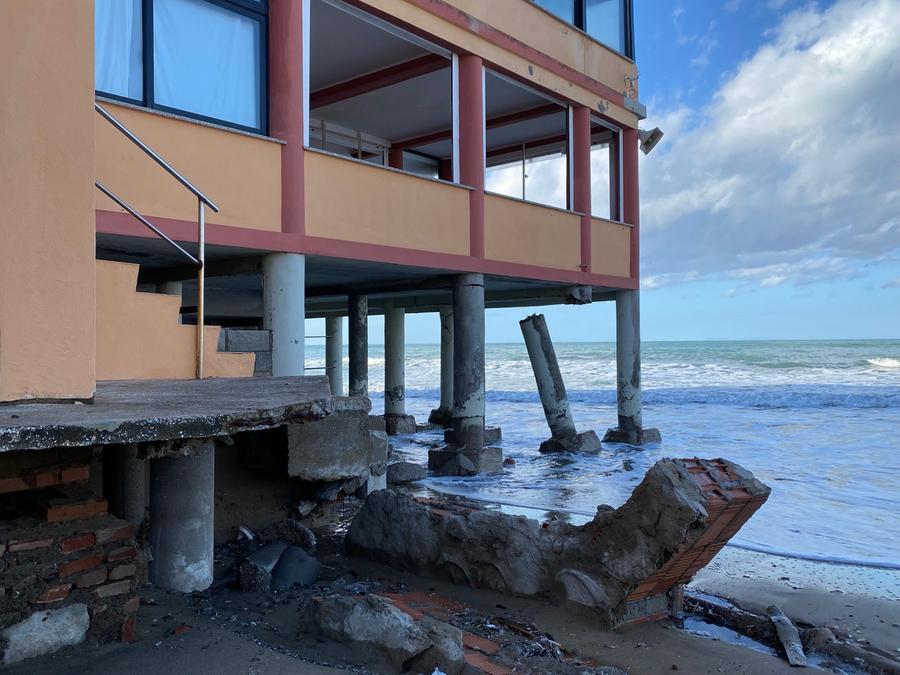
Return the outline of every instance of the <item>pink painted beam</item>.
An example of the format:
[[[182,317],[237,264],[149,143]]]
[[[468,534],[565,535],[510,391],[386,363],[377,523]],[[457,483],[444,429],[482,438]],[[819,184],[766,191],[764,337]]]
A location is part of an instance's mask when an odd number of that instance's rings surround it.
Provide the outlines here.
[[[368,93],[446,68],[450,67],[450,60],[436,54],[427,55],[343,82],[311,93],[310,98],[310,108],[315,109]]]
[[[573,109],[572,148],[573,194],[572,205],[573,209],[581,213],[580,234],[581,256],[581,270],[587,272],[591,270],[591,147],[591,112],[586,106],[578,106]]]
[[[639,169],[638,156],[639,142],[637,129],[625,128],[622,133],[622,157],[623,173],[622,178],[624,222],[632,225],[631,238],[630,277],[635,280],[639,280],[639,237],[640,215],[639,188]]]
[[[484,68],[482,58],[468,54],[459,57],[459,103],[458,107],[459,121],[460,182],[473,188],[470,194],[470,255],[475,258],[485,258],[484,227],[485,145]]]

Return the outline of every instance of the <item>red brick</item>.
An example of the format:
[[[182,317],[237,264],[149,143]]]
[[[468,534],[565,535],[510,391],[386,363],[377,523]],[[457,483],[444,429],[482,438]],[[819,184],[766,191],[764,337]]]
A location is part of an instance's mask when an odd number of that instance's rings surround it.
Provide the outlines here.
[[[132,564],[127,564],[125,565],[120,565],[112,569],[109,574],[109,578],[112,582],[118,580],[133,576],[136,571],[136,565]]]
[[[101,545],[125,539],[133,538],[136,529],[134,525],[125,523],[127,524],[119,524],[96,531],[96,544]]]
[[[53,543],[53,539],[41,539],[43,540],[15,541],[9,542],[9,551],[11,552],[26,551],[49,547]]]
[[[125,602],[123,606],[123,610],[127,613],[132,614],[137,612],[140,606],[140,600],[139,596],[135,595]]]
[[[126,593],[131,592],[131,582],[130,578],[125,580],[119,581],[107,584],[99,587],[94,590],[95,595],[99,598],[109,597]]]
[[[122,624],[121,631],[121,641],[124,643],[133,643],[136,638],[136,617],[133,615],[127,618]]]
[[[71,482],[86,481],[89,477],[89,465],[80,465],[61,469],[39,470],[27,470],[16,476],[0,478],[0,494],[45,488]]]
[[[90,470],[89,465],[68,467],[61,470],[60,475],[60,482],[65,483],[87,481],[90,476]]]
[[[53,603],[64,599],[68,597],[71,586],[71,583],[49,588],[36,600],[36,603],[41,604]]]
[[[95,545],[96,539],[94,533],[86,533],[84,534],[78,535],[65,540],[61,543],[62,552],[67,554],[73,552],[89,548]]]
[[[103,562],[103,558],[102,554],[94,554],[65,563],[59,566],[58,571],[60,579],[76,573],[81,572],[100,566]]]
[[[72,502],[65,500],[54,500],[46,505],[45,515],[47,522],[63,522],[73,520],[85,519],[105,514],[107,510],[107,501],[98,497],[94,497]]]
[[[115,562],[127,560],[136,557],[137,551],[136,546],[125,546],[113,550],[108,553],[107,558],[108,562]]]
[[[76,582],[76,587],[81,588],[95,586],[104,582],[107,578],[107,571],[105,567],[101,567],[79,577]]]

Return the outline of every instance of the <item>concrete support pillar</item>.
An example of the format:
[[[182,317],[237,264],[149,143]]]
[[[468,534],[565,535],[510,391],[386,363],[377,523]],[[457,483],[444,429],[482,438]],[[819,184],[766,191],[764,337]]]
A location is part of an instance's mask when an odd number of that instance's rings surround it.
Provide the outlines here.
[[[482,274],[461,274],[455,278],[453,293],[454,304],[453,321],[454,334],[453,423],[454,438],[457,446],[471,450],[480,450],[484,445],[485,403],[485,305],[484,278]]]
[[[439,407],[431,411],[428,422],[445,427],[452,427],[453,395],[453,380],[454,376],[453,367],[454,334],[453,325],[453,307],[448,305],[439,307],[441,328],[440,351],[440,402]]]
[[[644,429],[642,425],[641,394],[640,318],[639,291],[633,290],[617,291],[616,298],[617,393],[618,427],[607,431],[604,441],[626,443],[638,445],[648,442],[660,442],[660,435],[657,429]]]
[[[469,54],[459,56],[458,69],[458,99],[456,107],[458,111],[460,183],[474,188],[470,192],[470,253],[472,257],[483,258],[485,249],[484,239],[485,135],[484,66],[481,56]]]
[[[537,313],[519,322],[531,363],[546,419],[551,432],[551,439],[543,442],[540,447],[541,452],[569,451],[596,451],[600,449],[600,442],[595,432],[589,431],[579,434],[576,429],[562,376],[544,316]]]
[[[152,557],[150,564],[150,581],[160,587],[185,593],[208,588],[213,580],[214,510],[214,481],[215,449],[213,441],[203,441],[193,444],[188,455],[153,459],[150,463],[150,542]]]
[[[332,396],[343,396],[343,351],[342,347],[343,337],[343,318],[339,316],[328,316],[325,321],[326,347],[326,357],[325,362],[326,372],[329,379]]]
[[[146,470],[147,460],[139,455],[138,446],[134,444],[109,446],[103,448],[103,495],[108,501],[108,510],[112,515],[139,526],[145,518],[146,504]]]
[[[272,332],[272,376],[302,376],[305,372],[305,255],[292,253],[271,253],[263,258],[263,327]]]
[[[368,396],[368,299],[366,295],[351,295],[348,299],[348,322],[349,396]]]
[[[384,322],[385,366],[385,427],[388,435],[415,433],[416,429],[415,419],[405,411],[405,312],[404,308],[388,307],[385,312]]]

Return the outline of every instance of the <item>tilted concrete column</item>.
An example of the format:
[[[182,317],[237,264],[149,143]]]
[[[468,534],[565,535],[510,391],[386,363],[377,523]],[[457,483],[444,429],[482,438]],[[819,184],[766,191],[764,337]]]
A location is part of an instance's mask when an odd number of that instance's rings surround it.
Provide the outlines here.
[[[341,316],[330,316],[325,319],[326,351],[325,365],[330,384],[332,396],[343,396],[343,364],[342,334],[343,320]]]
[[[617,395],[618,419],[618,427],[607,431],[603,441],[638,445],[648,442],[657,442],[661,441],[659,431],[655,429],[646,429],[642,428],[641,394],[640,318],[639,291],[633,290],[617,291],[616,298]]]
[[[215,449],[213,441],[199,441],[190,445],[188,455],[153,459],[150,463],[150,542],[152,557],[150,564],[150,581],[160,587],[185,593],[208,588],[213,580],[214,510],[214,481]]]
[[[145,518],[146,504],[146,470],[147,460],[139,455],[138,446],[134,444],[108,446],[103,449],[103,494],[109,504],[108,509],[110,513],[135,525],[140,525]]]
[[[351,295],[348,299],[349,396],[368,396],[368,299],[366,295]]]
[[[385,374],[384,411],[386,432],[390,435],[401,433],[415,433],[415,419],[405,413],[405,312],[404,308],[386,307],[384,319]]]
[[[440,306],[439,311],[441,329],[440,348],[440,402],[439,407],[431,411],[429,418],[430,423],[446,427],[452,427],[453,394],[453,353],[454,345],[453,306]]]
[[[484,445],[485,399],[485,309],[484,278],[482,274],[462,274],[455,279],[453,291],[454,306],[453,321],[454,331],[453,428],[456,445],[471,450],[480,450]]]
[[[551,438],[541,444],[540,452],[569,451],[596,451],[600,449],[600,442],[595,432],[591,430],[581,434],[577,432],[568,399],[565,386],[544,316],[537,313],[519,322],[531,363],[546,419],[551,432]]]
[[[271,253],[263,258],[263,327],[272,332],[272,376],[302,376],[305,372],[305,255],[292,253]]]

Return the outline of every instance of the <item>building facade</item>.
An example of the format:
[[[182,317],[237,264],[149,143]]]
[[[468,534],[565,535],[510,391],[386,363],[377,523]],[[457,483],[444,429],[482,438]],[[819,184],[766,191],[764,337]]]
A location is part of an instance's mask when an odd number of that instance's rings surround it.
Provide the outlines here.
[[[91,399],[97,380],[194,378],[200,352],[203,376],[231,377],[254,374],[253,355],[235,353],[215,326],[196,328],[198,314],[204,322],[264,334],[255,369],[278,376],[304,374],[304,317],[328,318],[331,359],[340,364],[341,317],[350,316],[350,394],[366,394],[366,316],[385,313],[388,370],[386,414],[402,415],[403,315],[410,312],[440,312],[455,341],[446,351],[444,411],[483,426],[484,308],[614,300],[618,306],[620,428],[640,433],[638,124],[644,110],[637,100],[631,0],[74,0],[33,0],[0,4],[3,100],[0,182],[5,208],[0,255],[0,401]],[[452,352],[458,362],[474,362],[482,375],[464,393],[465,378],[452,374]],[[127,133],[149,146],[174,172],[157,163]],[[339,367],[331,369],[333,392],[344,393]],[[165,241],[135,214],[173,240]]]

